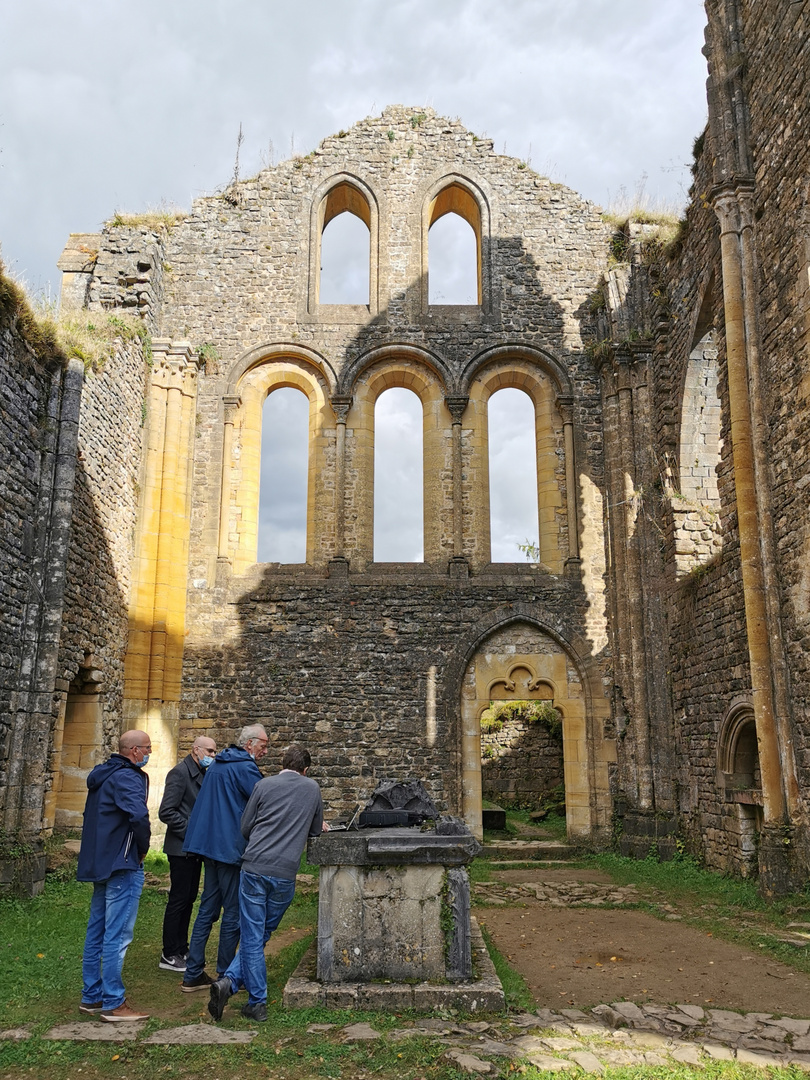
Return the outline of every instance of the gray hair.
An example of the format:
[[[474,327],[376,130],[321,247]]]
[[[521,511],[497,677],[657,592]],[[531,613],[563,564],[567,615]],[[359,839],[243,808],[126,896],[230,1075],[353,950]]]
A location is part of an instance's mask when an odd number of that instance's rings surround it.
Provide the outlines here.
[[[245,748],[249,742],[259,738],[267,738],[267,734],[264,727],[260,724],[254,724],[243,727],[240,731],[235,742],[238,748]]]

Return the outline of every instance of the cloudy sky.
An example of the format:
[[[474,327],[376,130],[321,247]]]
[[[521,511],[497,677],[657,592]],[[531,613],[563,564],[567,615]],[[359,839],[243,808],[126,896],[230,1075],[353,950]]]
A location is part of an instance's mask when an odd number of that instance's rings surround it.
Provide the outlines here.
[[[642,191],[649,202],[683,205],[693,140],[705,124],[705,61],[701,54],[704,14],[699,0],[395,0],[140,0],[136,6],[105,0],[0,0],[0,252],[7,267],[34,292],[59,290],[55,264],[70,231],[94,231],[116,210],[133,212],[163,204],[187,208],[194,197],[221,189],[232,175],[238,130],[242,124],[241,175],[249,175],[267,163],[310,150],[324,137],[394,103],[430,106],[494,140],[496,149],[531,162],[532,167],[606,207]]]

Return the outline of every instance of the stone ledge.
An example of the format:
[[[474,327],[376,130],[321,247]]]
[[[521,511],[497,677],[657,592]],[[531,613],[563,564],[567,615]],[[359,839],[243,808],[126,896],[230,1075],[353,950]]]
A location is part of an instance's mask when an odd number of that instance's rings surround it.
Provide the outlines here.
[[[357,1008],[386,1011],[409,1009],[427,1012],[447,1006],[470,1012],[502,1012],[505,1008],[505,995],[475,918],[471,918],[471,944],[476,966],[481,976],[478,980],[453,983],[436,983],[424,982],[413,985],[402,983],[356,983],[324,984],[312,977],[316,962],[316,944],[311,946],[285,985],[283,999],[284,1008],[309,1008],[317,1006],[336,1009]]]

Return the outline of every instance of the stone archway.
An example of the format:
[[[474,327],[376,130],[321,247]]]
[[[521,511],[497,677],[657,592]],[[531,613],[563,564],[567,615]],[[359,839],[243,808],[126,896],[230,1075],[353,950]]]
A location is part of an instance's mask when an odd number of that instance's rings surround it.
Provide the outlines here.
[[[480,717],[492,699],[522,698],[550,700],[563,717],[563,764],[566,798],[566,818],[569,837],[590,838],[605,826],[610,800],[608,785],[608,763],[615,760],[615,743],[602,739],[600,718],[587,715],[602,702],[607,717],[607,700],[593,697],[574,657],[556,637],[528,621],[516,620],[495,630],[479,646],[468,661],[461,686],[461,739],[463,810],[465,821],[480,838],[482,833],[481,822],[482,781]]]

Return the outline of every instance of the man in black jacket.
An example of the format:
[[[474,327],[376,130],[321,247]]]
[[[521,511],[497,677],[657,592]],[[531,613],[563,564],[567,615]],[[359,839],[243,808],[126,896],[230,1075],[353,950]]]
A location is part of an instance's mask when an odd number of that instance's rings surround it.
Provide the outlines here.
[[[186,956],[188,949],[188,932],[192,909],[198,893],[202,864],[201,856],[183,852],[183,844],[190,814],[196,800],[207,768],[212,762],[217,750],[215,741],[208,736],[197,736],[190,753],[167,774],[163,796],[159,810],[159,818],[167,827],[163,849],[169,860],[171,885],[163,923],[163,951],[158,965],[162,969],[183,973],[186,968]]]

